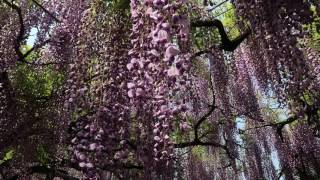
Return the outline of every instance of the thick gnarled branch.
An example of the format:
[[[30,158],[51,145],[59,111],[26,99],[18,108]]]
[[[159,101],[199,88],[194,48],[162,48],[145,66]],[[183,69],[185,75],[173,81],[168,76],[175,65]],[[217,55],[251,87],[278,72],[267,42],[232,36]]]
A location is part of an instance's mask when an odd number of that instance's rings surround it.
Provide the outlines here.
[[[199,21],[191,22],[191,26],[194,27],[214,27],[218,28],[219,33],[221,37],[221,41],[220,48],[226,51],[233,51],[239,46],[241,42],[245,39],[251,34],[251,30],[250,28],[243,34],[233,40],[230,40],[227,34],[221,21],[217,19],[213,19],[215,20],[211,20]]]
[[[25,27],[22,13],[21,8],[14,4],[13,1],[11,4],[9,1],[5,0],[3,0],[5,4],[9,6],[11,8],[17,13],[19,21],[19,26],[20,24],[18,35],[16,39],[16,41],[14,47],[15,51],[18,56],[18,61],[22,61],[24,60],[24,56],[20,49],[21,44],[24,39],[25,39],[24,34],[25,36]]]
[[[25,63],[28,63],[25,58],[30,55],[33,51],[41,47],[50,42],[50,40],[47,40],[39,44],[34,46],[25,53],[22,52],[20,48],[22,43],[26,38],[26,34],[25,36],[26,31],[25,27],[24,20],[21,8],[12,2],[11,3],[7,0],[3,0],[5,4],[15,11],[16,11],[19,21],[19,30],[17,38],[16,36],[16,41],[14,45],[14,49],[18,57],[17,61]],[[58,22],[60,22],[61,21],[54,16],[40,4],[37,1],[33,0],[31,1],[33,2],[38,6],[46,13],[52,18]]]

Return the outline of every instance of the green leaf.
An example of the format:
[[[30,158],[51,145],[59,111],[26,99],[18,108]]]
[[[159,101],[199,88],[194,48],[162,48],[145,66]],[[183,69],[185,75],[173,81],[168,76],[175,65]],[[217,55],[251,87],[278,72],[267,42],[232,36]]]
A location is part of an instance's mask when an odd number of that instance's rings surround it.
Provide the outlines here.
[[[14,152],[16,152],[12,149],[7,152],[6,153],[2,159],[1,161],[0,159],[0,165],[1,165],[6,162],[12,159],[14,155]]]

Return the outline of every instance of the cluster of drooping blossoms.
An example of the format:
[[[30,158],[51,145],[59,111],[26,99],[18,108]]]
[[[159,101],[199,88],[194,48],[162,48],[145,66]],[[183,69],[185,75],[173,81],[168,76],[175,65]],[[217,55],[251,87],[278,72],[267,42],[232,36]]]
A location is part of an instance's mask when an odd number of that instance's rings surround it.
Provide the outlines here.
[[[17,55],[14,48],[15,46],[17,34],[16,28],[17,30],[19,27],[18,23],[18,19],[14,11],[13,10],[9,10],[9,8],[5,9],[4,8],[6,7],[0,7],[1,12],[0,15],[1,21],[0,19],[0,24],[2,28],[0,30],[0,47],[1,45],[0,52],[0,58],[1,56],[0,63],[0,72],[3,72],[7,70],[16,63],[17,57]]]
[[[228,92],[228,74],[223,53],[217,46],[215,49],[214,47],[212,54],[208,55],[210,66],[210,71],[212,75],[212,81],[214,88],[215,95],[217,100],[217,105],[221,108],[222,108],[227,119],[231,119],[231,112],[229,99]]]
[[[0,107],[0,112],[1,118],[0,120],[5,119],[5,113],[7,106],[6,100],[7,101],[5,90],[4,83],[2,82],[0,82],[0,97],[1,101],[0,102],[1,102]]]
[[[256,125],[258,121],[262,121],[262,118],[252,82],[251,68],[249,63],[250,57],[249,55],[250,51],[246,46],[240,44],[240,47],[231,54],[231,60],[227,53],[223,54],[223,52],[217,48],[213,49],[212,55],[208,55],[210,62],[210,71],[212,75],[213,82],[216,99],[216,104],[221,113],[216,119],[225,119],[224,123],[217,131],[223,134],[231,157],[236,158],[252,158],[249,160],[252,164],[243,164],[244,168],[249,167],[248,171],[252,170],[252,173],[248,172],[248,177],[256,178],[263,176],[263,170],[261,165],[263,157],[261,156],[263,147],[269,145],[260,144],[259,142],[255,143],[248,143],[248,151],[241,151],[235,142],[237,142],[235,135],[237,134],[236,130],[237,130],[236,124],[234,120],[234,116],[245,117],[248,119],[247,124],[251,123]],[[232,171],[228,172],[227,170],[221,170],[219,175],[223,177],[230,177],[229,175],[237,171],[236,160],[231,160],[231,165]],[[256,135],[249,135],[259,141],[260,137]],[[223,164],[225,160],[224,158],[215,160]],[[231,67],[227,67],[226,63],[230,62]],[[267,140],[262,137],[261,141]],[[266,161],[271,159],[264,158]],[[271,172],[269,176],[273,176]]]
[[[224,56],[222,50],[219,50],[219,48],[214,48],[212,55],[208,55],[210,63],[210,71],[212,74],[215,93],[216,98],[218,107],[222,110],[227,119],[232,120],[232,108],[239,108],[235,110],[241,115],[246,111],[247,107],[246,107],[248,102],[243,101],[243,96],[235,94],[231,95],[231,89],[244,95],[246,95],[251,87],[247,87],[248,83],[250,83],[249,75],[246,69],[245,64],[242,58],[237,57],[232,60],[233,66],[231,69],[227,69],[228,67],[226,66],[227,56]],[[231,107],[230,101],[234,100],[242,104],[240,109],[239,106]],[[229,76],[230,70],[233,70],[233,76]],[[234,96],[233,100],[231,96]],[[247,105],[250,106],[250,103]]]
[[[8,76],[7,72],[0,72],[0,125],[1,123],[0,132],[0,136],[1,134],[0,141],[1,145],[0,146],[0,152],[2,152],[6,145],[4,142],[3,142],[6,137],[5,136],[9,129],[10,122],[15,122],[13,118],[9,118],[11,117],[11,113],[13,113],[12,108],[14,106],[11,102],[11,97],[13,92],[11,92],[12,90],[10,87],[9,77]]]
[[[124,12],[110,9],[102,1],[95,1],[90,4],[89,9],[79,14],[81,19],[78,37],[73,51],[75,59],[70,65],[69,69],[68,84],[66,92],[67,96],[66,100],[65,107],[72,119],[77,122],[73,126],[72,141],[73,161],[77,163],[84,171],[87,178],[95,178],[99,177],[98,169],[123,167],[123,163],[128,161],[129,154],[133,159],[131,152],[132,148],[128,147],[132,138],[137,140],[138,148],[140,144],[139,137],[132,136],[129,131],[130,126],[136,125],[130,121],[130,115],[128,106],[129,102],[126,86],[129,78],[127,64],[129,60],[128,56],[128,52],[130,48],[129,37],[130,28],[129,23],[129,18]],[[137,129],[133,128],[131,130],[135,133]],[[139,155],[137,159],[139,163]],[[137,132],[138,136],[141,134]]]
[[[234,83],[232,88],[233,94],[234,99],[237,110],[239,114],[246,114],[246,116],[253,120],[261,121],[262,119],[261,118],[259,106],[257,99],[255,95],[253,81],[251,78],[252,77],[249,73],[251,69],[249,64],[250,58],[248,54],[250,49],[246,49],[245,45],[240,45],[240,46],[234,53],[234,59],[233,63],[234,63],[233,67],[234,73],[233,81]]]
[[[284,132],[287,138],[280,140],[279,136],[277,136],[274,146],[278,154],[281,167],[284,167],[284,176],[290,179],[297,175],[301,177],[309,178],[313,177],[317,177],[318,173],[317,169],[319,168],[318,162],[319,162],[320,158],[319,156],[320,146],[317,139],[314,135],[313,130],[307,123],[300,123],[293,128],[289,130]]]
[[[50,42],[49,51],[56,64],[62,61],[62,65],[66,64],[70,62],[74,54],[74,47],[77,43],[79,36],[81,21],[84,16],[85,10],[88,10],[89,1],[58,1],[54,0],[52,1],[48,1],[44,3],[44,5],[48,11],[52,13],[60,22],[55,23],[57,25],[49,26],[52,20],[42,19],[42,29],[51,29],[50,38]],[[46,34],[41,31],[38,34],[38,38],[43,39],[45,38]]]
[[[116,167],[128,162],[128,159],[133,158],[132,147],[130,147],[132,135],[129,130],[133,130],[135,132],[130,126],[135,126],[130,119],[129,100],[127,93],[127,87],[126,87],[129,77],[129,71],[126,66],[129,61],[128,52],[130,48],[130,41],[129,37],[130,31],[130,17],[121,11],[116,11],[106,12],[103,10],[97,13],[96,19],[103,19],[113,25],[112,26],[105,24],[102,29],[97,20],[96,30],[91,33],[97,33],[102,37],[97,37],[96,41],[102,42],[96,49],[100,55],[98,64],[96,67],[101,74],[92,87],[93,93],[93,97],[100,97],[100,99],[96,100],[94,106],[98,111],[94,116],[95,120],[99,123],[99,127],[102,128],[106,136],[103,137],[104,154],[97,156],[102,158],[102,160],[95,160],[98,165]],[[99,6],[95,8],[101,10]],[[100,38],[105,40],[101,41]]]
[[[15,51],[14,50],[14,46],[15,40],[17,33],[13,30],[17,28],[17,18],[14,14],[14,11],[6,7],[1,4],[0,7],[0,27],[1,25],[0,34],[0,47],[1,45],[0,52],[0,107],[0,123],[5,125],[5,121],[8,121],[7,117],[8,109],[8,105],[7,101],[9,97],[7,97],[7,81],[8,79],[6,70],[7,71],[12,66],[16,63],[17,55]],[[0,131],[2,135],[2,130],[0,130]]]
[[[82,39],[78,39],[75,49],[75,62],[70,65],[71,70],[69,82],[72,88],[67,92],[70,96],[66,103],[72,106],[72,112],[78,115],[76,126],[74,128],[77,133],[72,140],[74,156],[74,160],[84,171],[86,178],[95,178],[99,177],[98,168],[118,166],[117,162],[121,162],[125,160],[128,155],[128,148],[124,148],[126,140],[131,138],[123,136],[128,135],[126,123],[129,123],[126,95],[126,91],[122,90],[128,76],[125,76],[127,60],[127,44],[125,44],[128,32],[126,26],[128,22],[115,12],[110,14],[102,10],[104,8],[97,5],[91,4],[90,8],[82,13],[81,30],[78,35]],[[101,26],[101,19],[107,22],[117,24],[110,27],[108,24]],[[92,13],[94,9],[97,14]]]
[[[251,138],[249,139],[254,139],[254,141],[247,141],[246,144],[248,147],[245,151],[245,159],[244,157],[246,163],[244,163],[245,168],[248,173],[246,176],[255,179],[263,176],[268,178],[269,179],[274,179],[278,177],[277,171],[275,166],[273,164],[274,158],[272,153],[276,152],[274,145],[276,133],[275,135],[274,132],[271,128],[266,128],[264,129],[260,129],[261,131],[254,130],[252,131],[247,135]],[[255,126],[254,123],[251,123],[252,127]],[[267,137],[266,134],[270,134]]]
[[[71,146],[74,157],[72,159],[73,163],[77,163],[79,167],[81,167],[87,178],[91,178],[95,176],[94,163],[92,162],[91,157],[84,152],[96,150],[101,150],[100,144],[94,142],[99,142],[104,132],[95,125],[92,117],[90,97],[88,95],[90,86],[87,83],[89,76],[88,72],[90,60],[90,50],[86,49],[88,47],[86,42],[91,43],[92,41],[87,37],[91,37],[86,32],[88,26],[89,12],[89,1],[51,1],[46,3],[46,7],[49,11],[56,12],[61,22],[52,27],[51,32],[52,33],[49,46],[48,55],[52,55],[51,61],[64,67],[68,66],[66,75],[67,79],[62,94],[65,98],[64,106],[62,107],[64,111],[63,117],[63,121],[59,122],[62,126],[67,127],[69,122],[76,122],[72,127],[71,136]],[[65,139],[66,134],[61,134],[63,143],[69,138]]]
[[[128,106],[129,102],[127,94],[127,89],[126,85],[128,81],[129,75],[126,73],[129,71],[126,66],[129,60],[128,56],[129,44],[129,17],[120,11],[111,12],[99,11],[103,8],[95,6],[97,14],[98,15],[91,17],[94,18],[97,24],[93,24],[94,30],[87,34],[99,34],[100,37],[92,41],[100,41],[101,44],[94,48],[99,54],[96,61],[98,61],[94,66],[95,72],[100,74],[95,74],[96,77],[91,81],[92,104],[91,108],[97,110],[91,117],[91,124],[105,134],[100,139],[96,139],[101,135],[97,133],[90,142],[95,148],[90,150],[92,158],[91,159],[96,169],[99,167],[118,167],[127,162],[130,156],[134,158],[131,152],[133,148],[128,146],[131,142],[131,135],[129,131],[130,126],[134,126],[130,120],[130,115]],[[106,24],[101,27],[97,19],[103,19],[113,25]],[[104,38],[104,42],[100,40]]]
[[[270,83],[281,101],[294,100],[298,100],[306,91],[312,95],[318,90],[317,69],[318,65],[316,55],[310,48],[302,49],[299,43],[299,38],[305,37],[302,25],[312,22],[312,14],[310,11],[310,1],[301,1],[292,3],[287,1],[278,1],[274,2],[266,1],[244,1],[236,0],[235,4],[237,8],[238,14],[248,19],[254,31],[252,35],[254,37],[248,40],[246,48],[250,48],[251,54],[246,49],[244,52],[248,53],[247,68],[254,73],[258,84],[265,90],[266,90]],[[300,173],[303,166],[314,168],[313,165],[308,164],[308,155],[303,153],[311,151],[305,148],[309,146],[314,149],[310,144],[316,145],[317,143],[312,134],[298,130],[306,124],[300,124],[290,130],[285,128],[277,129],[277,138],[275,148],[279,154],[281,166],[284,167],[284,173],[287,178],[292,178],[294,173]],[[296,147],[291,145],[301,137],[308,139],[312,139],[306,147],[300,140]],[[284,132],[289,131],[283,143],[283,138],[280,131]],[[304,165],[298,164],[295,160],[300,155],[300,162],[305,163]],[[254,140],[259,142],[259,136],[253,135]],[[266,147],[258,146],[262,152]],[[314,97],[312,101],[317,101]],[[300,108],[295,105],[294,108]],[[305,147],[298,147],[301,145]]]
[[[188,54],[184,52],[178,46],[177,42],[182,44],[186,42],[188,38],[188,21],[187,17],[179,12],[183,12],[183,7],[186,3],[185,1],[147,0],[143,1],[131,0],[131,12],[133,24],[131,39],[133,46],[129,53],[131,60],[127,65],[132,75],[132,80],[127,84],[128,90],[128,95],[138,112],[140,121],[145,125],[150,124],[153,128],[154,152],[155,160],[169,159],[172,155],[171,149],[170,132],[172,128],[171,122],[173,115],[183,109],[182,102],[175,102],[171,99],[186,83],[183,75],[189,68],[189,61]]]
[[[310,73],[311,75],[314,79],[311,85],[312,85],[312,89],[320,90],[320,53],[316,51],[316,50],[311,47],[306,47],[304,51],[307,60],[306,62],[308,66],[309,70],[310,68]],[[306,45],[308,45],[307,43]]]
[[[302,124],[301,124],[295,128],[293,134],[294,138],[294,142],[292,144],[292,160],[294,160],[294,164],[298,170],[299,169],[305,167],[303,166],[308,166],[309,168],[308,173],[313,174],[312,169],[318,169],[317,171],[319,170],[319,166],[318,162],[320,161],[320,145],[318,141],[317,137],[314,136],[314,132],[312,128],[306,123]],[[300,161],[299,158],[295,158],[296,156],[300,156]]]
[[[254,68],[255,73],[258,77],[257,79],[261,85],[261,87],[267,87],[266,84],[271,83],[278,95],[279,99],[283,100],[294,97],[298,97],[310,84],[310,79],[308,72],[308,68],[306,64],[305,59],[301,50],[298,46],[297,38],[301,37],[305,34],[302,30],[302,25],[310,22],[312,18],[310,10],[310,3],[300,1],[296,3],[290,3],[286,1],[278,1],[273,3],[264,1],[247,1],[237,0],[235,3],[238,14],[248,19],[254,31],[253,34],[254,38],[250,40],[250,49],[256,49],[257,54],[254,56],[258,56],[252,65]],[[264,60],[265,64],[260,62],[259,58]],[[268,12],[274,12],[271,14]]]
[[[234,121],[234,114],[236,111],[240,115],[244,114],[244,111],[240,112],[239,109],[234,109],[231,104],[232,104],[233,95],[231,91],[232,90],[234,81],[229,81],[233,79],[229,75],[228,68],[226,64],[229,59],[226,53],[224,54],[222,50],[217,47],[212,50],[212,54],[208,55],[210,64],[210,72],[211,72],[215,96],[215,105],[218,107],[219,111],[217,111],[218,116],[215,121],[223,120],[224,124],[217,131],[224,134],[227,139],[227,144],[230,150],[230,152],[235,158],[237,155],[237,148],[233,142],[235,142],[235,136],[236,125]],[[232,168],[235,168],[235,164],[233,161]]]

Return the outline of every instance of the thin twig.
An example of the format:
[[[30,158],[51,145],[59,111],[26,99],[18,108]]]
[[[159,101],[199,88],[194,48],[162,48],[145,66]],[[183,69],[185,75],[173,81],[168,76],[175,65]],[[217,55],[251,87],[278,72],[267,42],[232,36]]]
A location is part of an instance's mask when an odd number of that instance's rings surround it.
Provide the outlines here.
[[[211,12],[209,11],[212,11],[217,8],[229,1],[230,0],[226,0],[213,7],[207,10],[207,11]]]
[[[61,21],[50,12],[35,0],[32,0],[33,4],[34,3],[39,7],[52,18],[56,21],[60,23]]]

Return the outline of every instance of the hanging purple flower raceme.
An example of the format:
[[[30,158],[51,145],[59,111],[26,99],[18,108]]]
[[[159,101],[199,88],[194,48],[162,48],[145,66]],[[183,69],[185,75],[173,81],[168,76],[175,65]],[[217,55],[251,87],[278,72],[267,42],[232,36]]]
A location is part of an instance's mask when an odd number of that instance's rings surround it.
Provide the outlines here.
[[[128,16],[120,11],[109,12],[110,9],[105,9],[104,4],[91,4],[90,8],[83,13],[83,17],[81,21],[81,30],[78,35],[82,39],[78,39],[73,50],[75,57],[79,57],[70,65],[69,79],[67,81],[70,87],[65,91],[68,97],[65,105],[72,119],[76,121],[73,130],[72,140],[73,160],[84,170],[87,179],[101,177],[97,169],[107,167],[120,167],[132,157],[132,150],[136,149],[128,146],[131,142],[131,136],[129,130],[136,131],[132,126],[136,125],[130,122],[129,99],[127,95],[128,70],[126,66],[129,60],[128,55],[129,39],[128,35],[130,30],[128,25],[129,21]],[[110,26],[106,24],[101,25],[100,20],[116,25]],[[139,155],[137,161],[139,164]],[[139,145],[139,141],[135,142]],[[133,132],[139,134],[139,132]]]
[[[308,67],[310,70],[311,77],[313,77],[314,78],[311,85],[310,89],[314,90],[315,92],[319,92],[320,90],[320,58],[319,58],[320,53],[318,52],[314,49],[310,47],[306,48],[304,49],[306,50],[304,50],[307,61],[306,64],[307,62]]]
[[[137,1],[133,0],[131,3],[131,11],[133,24],[132,35],[131,34],[133,46],[129,53],[131,60],[127,67],[132,73],[132,81],[127,84],[128,88],[128,95],[131,99],[133,104],[139,109],[143,109],[143,113],[151,115],[152,119],[149,119],[153,127],[154,155],[156,160],[170,159],[172,155],[172,148],[170,138],[170,132],[172,128],[171,120],[174,114],[179,111],[179,103],[172,102],[170,98],[178,91],[180,86],[184,85],[183,74],[189,69],[189,61],[188,54],[182,53],[180,48],[174,42],[175,39],[181,41],[187,41],[188,37],[188,30],[189,26],[186,18],[177,11],[183,7],[185,2],[179,1],[148,0],[144,1]]]
[[[89,1],[51,1],[45,3],[46,7],[48,11],[57,14],[57,18],[61,21],[52,27],[51,26],[52,30],[50,42],[50,51],[52,55],[56,60],[54,61],[60,61],[65,63],[71,60],[74,51],[74,47],[77,43],[80,31],[79,27],[82,23],[81,21],[85,14],[87,9],[88,9]],[[38,37],[43,38],[41,32],[40,32]],[[44,27],[47,28],[49,27]]]
[[[14,49],[15,41],[17,34],[15,30],[16,28],[17,30],[19,26],[16,18],[14,14],[13,13],[10,15],[8,15],[8,20],[5,24],[1,24],[0,35],[0,47],[1,45],[0,54],[1,59],[0,62],[0,71],[3,72],[9,69],[16,64],[16,59],[17,61],[18,57]]]
[[[49,10],[54,9],[60,10],[59,14],[62,20],[63,21],[52,28],[52,36],[48,53],[52,54],[54,62],[64,62],[60,65],[68,64],[67,72],[68,72],[63,94],[65,99],[62,118],[65,125],[75,122],[71,129],[73,129],[70,140],[72,155],[72,162],[77,164],[84,172],[85,178],[90,179],[97,177],[96,165],[94,161],[96,152],[102,152],[101,137],[104,133],[103,129],[99,128],[96,124],[92,111],[92,102],[89,95],[90,87],[88,83],[90,76],[88,72],[90,65],[91,51],[87,48],[89,47],[88,43],[92,42],[86,27],[89,27],[90,14],[89,3],[88,1],[75,2],[73,1],[65,1],[47,5]]]
[[[258,102],[254,91],[253,82],[250,77],[249,72],[249,67],[248,67],[250,56],[246,53],[249,52],[243,49],[245,48],[241,45],[240,44],[240,48],[237,49],[234,54],[234,73],[235,73],[233,78],[234,84],[232,88],[232,91],[236,106],[238,108],[237,110],[240,115],[245,114],[253,120],[262,121],[262,117],[261,116]]]
[[[6,146],[4,141],[6,133],[11,131],[8,131],[9,127],[12,127],[11,123],[13,123],[17,121],[12,117],[13,113],[15,113],[14,108],[13,108],[15,105],[12,98],[13,97],[13,93],[10,84],[8,74],[7,72],[0,72],[0,122],[1,126],[0,129],[0,133],[2,136],[0,139],[1,144],[0,148],[1,152]]]
[[[103,37],[104,41],[98,46],[92,49],[96,48],[99,55],[97,65],[93,67],[96,69],[96,73],[99,73],[92,84],[93,102],[93,108],[98,110],[93,116],[96,123],[95,127],[99,127],[103,130],[104,134],[101,138],[101,142],[103,147],[103,153],[98,151],[96,154],[94,159],[95,163],[98,167],[109,166],[118,166],[127,161],[132,150],[128,145],[131,142],[129,129],[134,125],[131,124],[129,106],[129,99],[127,96],[127,89],[126,85],[129,77],[129,71],[126,67],[127,63],[129,62],[128,53],[130,45],[129,42],[129,36],[130,28],[126,25],[130,22],[128,16],[118,11],[112,12],[98,11],[97,15],[93,18],[105,19],[103,20],[116,24],[111,27],[106,25],[101,28],[98,22],[95,26],[91,33],[96,33]],[[99,5],[95,8],[99,9]]]
[[[229,86],[228,78],[227,65],[226,67],[224,56],[222,50],[220,50],[217,46],[215,49],[214,47],[212,54],[208,55],[210,64],[210,71],[212,75],[212,80],[214,88],[215,95],[217,103],[217,106],[221,108],[225,117],[228,121],[232,119],[232,112],[230,104],[229,89],[228,84]]]
[[[238,0],[234,2],[237,9],[237,13],[247,19],[248,19],[254,31],[252,40],[255,45],[250,47],[257,50],[260,58],[264,59],[266,65],[265,72],[262,73],[263,67],[259,61],[254,61],[252,65],[256,70],[257,79],[265,90],[266,82],[270,83],[273,88],[282,102],[286,99],[299,97],[308,87],[310,84],[310,78],[308,69],[302,52],[299,47],[297,38],[301,37],[305,34],[302,30],[302,25],[305,23],[310,23],[312,19],[309,2],[298,1],[294,3],[289,3],[286,1],[276,1],[272,2],[262,1],[246,1]]]
[[[288,127],[284,128],[287,130],[285,132],[286,138],[281,140],[277,139],[275,146],[279,155],[280,163],[281,161],[281,166],[285,168],[284,173],[286,177],[291,178],[297,173],[300,177],[312,177],[313,172],[311,170],[319,170],[319,164],[318,166],[319,158],[319,153],[320,147],[317,141],[312,128],[305,123],[299,123],[294,128]]]

